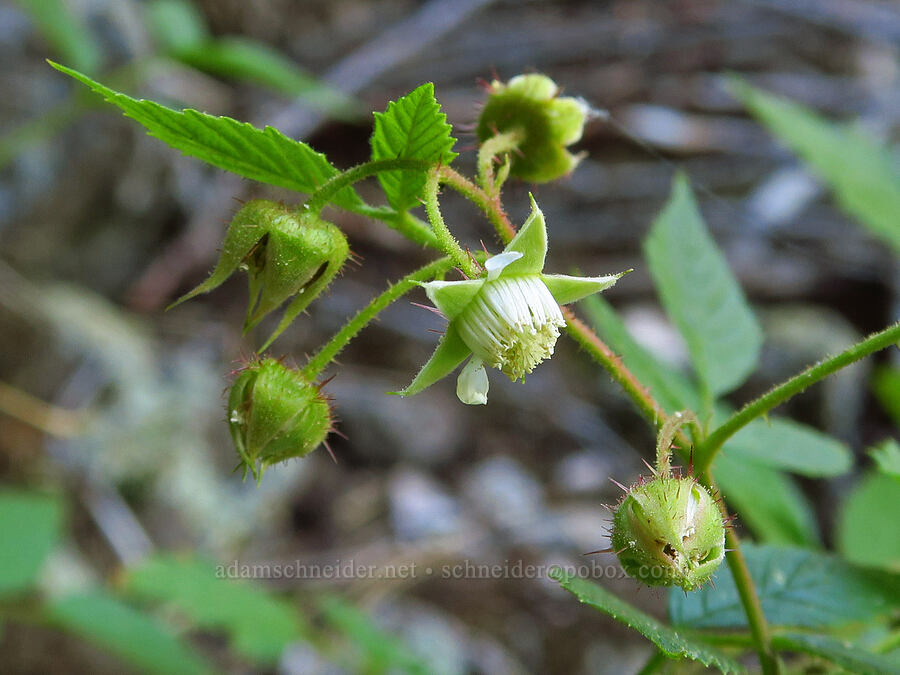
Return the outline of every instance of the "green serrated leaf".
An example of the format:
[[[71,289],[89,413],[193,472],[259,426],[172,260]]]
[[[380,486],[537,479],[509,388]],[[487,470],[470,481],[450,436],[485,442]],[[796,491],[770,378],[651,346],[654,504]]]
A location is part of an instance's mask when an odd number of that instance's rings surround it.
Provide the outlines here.
[[[135,99],[111,89],[72,69],[50,62],[53,67],[85,84],[146,128],[151,135],[188,155],[251,179],[305,193],[310,193],[338,172],[323,155],[305,144],[291,139],[272,127],[260,130],[247,123],[242,123],[227,117],[216,117],[190,109],[178,112],[151,101]],[[340,191],[333,200],[336,204],[352,211],[364,205],[355,191],[348,187]]]
[[[741,547],[766,616],[775,625],[812,628],[866,621],[889,614],[900,605],[900,598],[897,594],[900,579],[856,567],[833,555],[802,549],[771,546],[760,546],[745,542]],[[720,568],[712,583],[693,593],[669,592],[669,614],[673,624],[698,629],[746,627],[746,617],[731,574]]]
[[[201,657],[156,619],[125,604],[114,596],[100,590],[87,593],[67,596],[49,603],[44,610],[48,619],[55,624],[111,652],[132,665],[148,673],[158,673],[162,675],[208,673],[212,671]]]
[[[354,668],[354,672],[379,673],[398,672],[412,673],[417,675],[430,672],[426,666],[405,644],[376,625],[368,615],[336,596],[326,596],[320,600],[319,606],[326,621],[345,635],[357,650],[362,661],[361,667]]]
[[[798,633],[787,633],[773,637],[773,646],[779,650],[802,652],[823,658],[830,662],[839,666],[856,675],[891,675],[900,673],[900,664],[893,658],[871,653],[849,643],[829,636]]]
[[[844,210],[859,220],[873,234],[879,237],[900,253],[900,221],[896,218],[900,210],[900,178],[895,159],[885,146],[864,134],[861,130],[829,122],[801,105],[750,86],[737,78],[729,81],[731,91],[769,131],[803,159],[830,187]]]
[[[0,492],[0,597],[27,590],[33,585],[45,559],[59,539],[63,513],[61,501],[53,495],[9,489],[5,489]]]
[[[762,342],[761,329],[726,261],[707,231],[694,199],[687,178],[680,174],[675,177],[670,199],[654,223],[644,245],[647,261],[662,302],[668,314],[684,337],[699,379],[713,395],[721,395],[740,385],[756,365]]]
[[[71,3],[60,0],[18,0],[19,4],[28,12],[39,31],[63,59],[75,65],[78,69],[92,73],[99,67],[102,57],[98,41],[94,39],[82,18],[72,11]]]
[[[883,474],[890,476],[896,480],[900,480],[900,445],[895,439],[887,439],[879,445],[874,447],[869,450],[869,454],[875,462],[879,471]]]
[[[225,631],[230,637],[235,650],[256,662],[272,664],[276,663],[286,645],[302,638],[304,631],[300,617],[291,605],[274,597],[265,590],[246,582],[224,578],[227,569],[222,566],[221,575],[213,564],[196,559],[167,556],[157,556],[128,571],[124,579],[124,589],[141,600],[165,603],[187,617],[200,628]]]
[[[748,460],[774,468],[811,477],[825,477],[845,474],[852,466],[852,454],[848,447],[830,436],[807,426],[782,417],[772,417],[768,420],[758,419],[741,430],[725,444],[725,449],[731,456]]]
[[[452,151],[456,139],[451,136],[452,129],[434,96],[433,83],[426,83],[389,105],[384,113],[375,113],[375,126],[371,141],[373,160],[401,158],[422,160],[434,163],[448,164],[458,155]],[[419,205],[425,181],[424,172],[402,171],[381,172],[378,177],[389,203],[398,211],[405,211]]]
[[[896,514],[900,513],[900,486],[891,476],[877,472],[870,472],[849,495],[843,504],[838,518],[836,538],[838,548],[847,559],[858,564],[878,567],[900,573],[900,531],[896,524]]]
[[[810,547],[820,547],[820,540],[811,507],[802,492],[790,477],[769,467],[723,452],[717,456],[712,467],[714,478],[730,506],[738,515],[741,522],[750,528],[756,537],[762,541],[777,544],[789,544]]]
[[[616,620],[638,631],[650,640],[668,657],[674,659],[688,658],[718,669],[724,673],[741,673],[745,670],[737,663],[721,652],[703,643],[680,635],[674,630],[615,596],[599,585],[566,573],[559,568],[553,568],[548,575],[584,603],[607,614]]]

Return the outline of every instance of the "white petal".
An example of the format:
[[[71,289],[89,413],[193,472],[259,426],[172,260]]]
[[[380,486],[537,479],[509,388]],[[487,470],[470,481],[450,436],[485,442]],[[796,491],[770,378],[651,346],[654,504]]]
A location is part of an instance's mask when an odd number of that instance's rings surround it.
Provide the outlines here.
[[[491,257],[487,259],[484,266],[488,273],[487,280],[492,280],[497,278],[505,267],[522,257],[523,253],[516,251],[509,251]]]
[[[457,395],[460,401],[469,405],[483,405],[487,403],[487,397],[489,386],[488,378],[483,363],[480,359],[472,358],[464,367],[460,373],[457,383]]]

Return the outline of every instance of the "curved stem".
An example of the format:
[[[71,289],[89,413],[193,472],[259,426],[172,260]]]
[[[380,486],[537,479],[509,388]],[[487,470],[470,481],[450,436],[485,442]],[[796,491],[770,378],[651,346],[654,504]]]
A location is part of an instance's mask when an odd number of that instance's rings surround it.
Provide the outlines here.
[[[586,325],[567,307],[562,308],[569,335],[592,356],[622,388],[637,406],[643,415],[659,429],[665,424],[667,418],[664,410],[616,354]],[[767,675],[777,675],[781,670],[772,645],[768,627],[754,584],[741,551],[739,538],[730,529],[726,534],[726,547],[732,549],[725,555],[736,585],[751,631],[763,671]],[[504,213],[499,198],[493,200],[462,176],[456,177],[445,167],[442,172],[447,183],[456,189],[485,211],[504,243],[510,241],[515,234],[515,230]],[[683,450],[691,447],[691,442],[680,430],[674,439]],[[709,474],[703,472],[701,480],[708,488],[713,486]],[[703,433],[695,420],[689,420],[691,427],[700,437]]]
[[[443,166],[438,169],[441,183],[447,184],[472,202],[483,212],[493,225],[499,237],[504,243],[508,243],[514,236],[516,231],[503,208],[498,195],[491,197],[482,189],[450,167]]]
[[[519,128],[502,133],[498,133],[481,144],[478,153],[477,164],[480,183],[485,192],[492,197],[497,196],[506,176],[502,174],[498,177],[495,176],[493,168],[495,158],[503,154],[516,150],[524,138],[524,134]],[[508,175],[508,166],[504,172]]]
[[[382,172],[393,170],[427,171],[431,168],[432,164],[423,160],[409,159],[385,159],[383,160],[374,160],[360,164],[337,174],[321,185],[306,201],[305,208],[316,214],[341,190],[359,181]]]
[[[900,342],[900,321],[883,330],[875,333],[837,355],[823,360],[815,364],[781,384],[774,387],[765,394],[744,406],[710,434],[706,440],[695,452],[695,465],[699,473],[706,471],[724,442],[749,423],[813,384],[842,368],[875,352]]]
[[[433,231],[441,248],[452,260],[454,264],[469,278],[476,278],[479,273],[471,256],[461,248],[459,243],[448,229],[441,214],[438,198],[440,175],[439,169],[436,167],[429,171],[424,188],[424,206]]]
[[[763,673],[767,675],[778,675],[782,670],[773,646],[771,634],[752,578],[740,545],[740,539],[731,528],[727,526],[725,534],[726,560],[733,578],[741,603],[745,613]],[[718,492],[711,475],[708,471],[699,475],[699,482],[714,495]],[[719,500],[719,508],[723,518],[727,518],[728,514],[723,503]]]
[[[383,310],[418,284],[417,282],[428,281],[452,268],[454,263],[446,257],[432,262],[407,275],[384,291],[356,314],[324,345],[316,353],[301,371],[310,381],[315,380],[318,376],[347,344],[370,322]]]

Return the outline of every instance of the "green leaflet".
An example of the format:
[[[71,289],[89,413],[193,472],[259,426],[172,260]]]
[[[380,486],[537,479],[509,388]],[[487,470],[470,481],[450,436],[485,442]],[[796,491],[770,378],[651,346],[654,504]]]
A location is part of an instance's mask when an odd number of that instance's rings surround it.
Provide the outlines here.
[[[725,453],[760,465],[813,477],[840,475],[848,471],[853,460],[849,448],[835,439],[812,428],[783,417],[772,416],[767,420],[757,420],[748,425],[725,444]],[[622,320],[602,297],[590,297],[581,303],[598,333],[623,359],[626,365],[649,390],[664,409],[669,413],[684,409],[700,409],[700,395],[694,383],[685,375],[657,359],[632,338]],[[724,419],[732,412],[727,405],[720,403],[716,407],[716,419]],[[750,503],[752,510],[756,504]]]
[[[189,109],[178,112],[151,101],[136,99],[115,91],[76,71],[50,61],[50,65],[85,84],[146,128],[151,135],[188,155],[251,179],[305,193],[310,193],[339,172],[323,155],[304,143],[290,139],[276,129],[268,127],[262,130],[227,117],[217,117]],[[349,210],[360,209],[365,205],[353,189],[348,187],[340,191],[333,199],[334,203]]]
[[[324,84],[277,51],[260,42],[241,37],[225,36],[179,49],[173,54],[178,60],[200,70],[222,76],[254,83],[290,97],[299,97],[312,108],[316,108],[335,118],[350,121],[361,119],[360,104],[352,98]]]
[[[900,485],[892,476],[878,472],[871,472],[862,479],[845,500],[839,513],[836,533],[837,547],[848,560],[863,565],[878,567],[900,573],[900,530],[897,526],[896,515],[900,510]]]
[[[3,489],[0,493],[0,597],[6,595],[28,590],[34,583],[45,559],[59,539],[63,516],[62,504],[54,495],[9,489]]]
[[[28,12],[39,31],[63,59],[75,65],[78,69],[89,72],[95,71],[101,63],[103,56],[98,46],[99,42],[92,36],[85,22],[72,11],[71,3],[64,0],[16,0]]]
[[[357,651],[358,662],[352,672],[376,673],[399,672],[423,675],[431,671],[403,642],[379,628],[368,615],[334,595],[323,597],[319,602],[319,607],[326,621],[346,636]]]
[[[755,544],[744,542],[742,548],[765,614],[770,622],[777,625],[811,628],[867,621],[876,617],[888,615],[900,605],[897,590],[900,586],[900,579],[854,566],[833,555],[803,549]],[[714,583],[687,595],[679,591],[669,593],[669,614],[673,624],[698,629],[725,628],[740,628],[748,624],[731,574],[723,570],[717,573]]]
[[[654,223],[644,243],[645,256],[663,305],[685,339],[698,377],[712,395],[722,395],[740,385],[756,365],[762,342],[761,329],[727,263],[707,231],[692,194],[687,178],[680,174],[675,177],[669,201]]]
[[[213,564],[196,559],[163,555],[149,559],[136,568],[128,571],[124,585],[127,592],[143,600],[164,603],[190,619],[193,624],[205,629],[226,631],[234,649],[255,662],[274,664],[287,644],[303,638],[305,630],[298,614],[290,604],[273,596],[264,589],[244,581],[222,578]]]
[[[853,459],[849,448],[843,443],[813,428],[796,422],[788,418],[774,416],[768,419],[756,419],[725,443],[725,449],[731,455],[770,467],[811,477],[825,477],[843,475],[851,469]]]
[[[374,113],[375,124],[371,142],[373,160],[392,159],[416,159],[430,162],[448,164],[458,155],[452,151],[456,139],[450,136],[452,129],[434,96],[433,83],[426,83],[396,101],[390,103],[384,113]],[[399,171],[381,172],[378,177],[390,205],[398,211],[405,211],[419,205],[425,181],[425,172]]]
[[[724,451],[717,456],[713,464],[712,470],[716,483],[726,497],[727,503],[760,540],[771,543],[813,547],[820,547],[820,540],[811,507],[801,491],[790,477],[769,467],[738,457]]]
[[[875,462],[878,469],[882,474],[889,475],[900,482],[900,445],[895,439],[888,439],[869,450],[869,454]]]
[[[790,633],[773,636],[773,645],[776,649],[802,652],[823,658],[858,675],[900,675],[900,667],[895,658],[871,653],[844,641],[829,636],[798,633]]]
[[[732,78],[729,83],[731,91],[770,132],[797,154],[829,185],[843,209],[856,218],[872,233],[893,247],[900,254],[900,221],[896,218],[900,210],[900,177],[894,157],[884,146],[857,129],[829,122],[803,106],[752,87],[737,78]]]
[[[47,617],[54,623],[104,648],[145,672],[163,675],[190,675],[213,672],[199,655],[181,641],[167,628],[152,617],[129,606],[104,591],[92,592],[67,596],[52,602],[45,609]]]
[[[565,573],[559,567],[550,571],[550,578],[559,582],[561,586],[574,595],[583,603],[587,604],[607,614],[616,620],[638,631],[654,643],[668,658],[679,659],[688,658],[716,668],[725,673],[740,673],[745,671],[742,667],[722,652],[703,643],[683,636],[676,631],[613,595],[600,585]]]

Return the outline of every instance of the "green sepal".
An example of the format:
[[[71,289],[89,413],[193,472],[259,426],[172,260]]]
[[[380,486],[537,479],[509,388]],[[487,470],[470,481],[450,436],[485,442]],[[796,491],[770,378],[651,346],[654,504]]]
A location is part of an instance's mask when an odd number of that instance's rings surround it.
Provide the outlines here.
[[[502,275],[513,275],[540,274],[544,266],[548,246],[545,220],[542,212],[535,202],[533,195],[529,194],[532,209],[528,218],[522,227],[505,248],[503,252],[519,252],[523,254],[521,258],[512,262],[504,268]]]
[[[424,288],[428,297],[448,320],[452,320],[457,317],[474,298],[485,282],[483,278],[461,281],[434,281],[421,284]]]
[[[453,324],[450,324],[433,354],[410,384],[403,390],[396,393],[402,396],[409,396],[419,393],[439,380],[448,375],[462,363],[472,352],[459,335]]]
[[[578,277],[556,274],[543,274],[540,276],[559,305],[570,304],[590,295],[607,289],[614,285],[618,279],[628,273],[627,271],[619,274],[595,277]]]
[[[228,228],[223,245],[221,254],[216,266],[208,279],[169,305],[166,309],[170,309],[198,295],[212,291],[223,283],[242,265],[268,231],[264,214],[255,208],[256,202],[250,202],[238,211]],[[255,300],[251,293],[251,301]]]
[[[294,457],[302,457],[310,453],[324,441],[331,427],[331,414],[329,405],[316,384],[305,379],[300,372],[289,368],[275,359],[268,358],[249,364],[237,377],[230,392],[227,411],[230,431],[245,472],[249,469],[258,482],[267,466]]]
[[[515,131],[523,136],[516,153],[508,155],[511,174],[527,181],[541,183],[552,181],[570,173],[581,159],[581,155],[573,155],[564,148],[580,139],[589,113],[589,107],[581,100],[568,97],[557,97],[559,87],[545,75],[531,74],[512,78],[507,84],[493,82],[491,93],[481,113],[476,131],[480,141],[484,142],[496,134]]]

